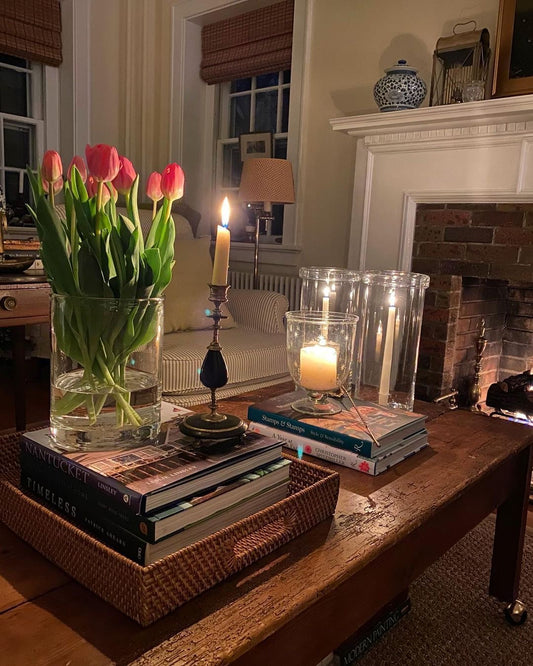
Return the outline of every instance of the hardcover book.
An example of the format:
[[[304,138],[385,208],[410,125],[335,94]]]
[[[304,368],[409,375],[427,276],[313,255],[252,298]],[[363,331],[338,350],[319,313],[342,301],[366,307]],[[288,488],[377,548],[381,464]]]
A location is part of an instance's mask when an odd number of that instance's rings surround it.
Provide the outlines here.
[[[75,499],[71,501],[64,493],[52,489],[45,484],[37,482],[28,475],[22,478],[23,488],[51,509],[65,516],[71,521],[117,552],[138,563],[145,566],[200,540],[285,498],[288,491],[288,479],[280,480],[249,495],[242,499],[164,538],[154,544],[150,543],[106,518],[105,514],[96,514],[82,509]]]
[[[348,398],[339,399],[339,405],[343,408],[340,412],[330,416],[313,417],[296,412],[291,406],[293,402],[304,397],[306,392],[299,390],[268,399],[248,407],[248,419],[296,435],[302,436],[370,458],[380,455],[387,449],[396,446],[405,438],[425,430],[425,415],[398,409],[392,409],[369,402],[356,399],[357,411],[351,404]],[[375,443],[369,434],[366,425],[370,429],[379,444]]]
[[[108,527],[117,526],[129,531],[150,543],[154,543],[246,498],[251,495],[255,495],[272,486],[288,480],[290,460],[282,458],[187,498],[159,511],[146,515],[138,515],[103,501],[97,492],[89,486],[67,480],[61,473],[26,456],[21,456],[21,487],[42,498],[52,502],[60,511],[65,506],[75,509],[76,513],[97,522],[103,522]]]
[[[376,476],[421,450],[427,446],[427,433],[423,431],[417,432],[405,438],[397,445],[386,450],[374,458],[368,458],[351,451],[344,450],[328,444],[299,435],[294,435],[285,431],[271,427],[261,423],[250,422],[250,430],[281,439],[285,446],[297,451],[298,455],[306,454],[339,465],[357,470],[366,474]]]
[[[21,439],[21,460],[25,457],[32,457],[42,465],[53,468],[68,478],[94,488],[109,501],[127,508],[136,515],[153,511],[235,477],[281,457],[281,442],[256,433],[244,433],[236,444],[234,439],[226,441],[218,440],[215,447],[210,447],[212,443],[183,435],[174,421],[162,432],[156,442],[136,449],[99,452],[70,452],[60,453],[56,451],[48,428],[24,433]]]

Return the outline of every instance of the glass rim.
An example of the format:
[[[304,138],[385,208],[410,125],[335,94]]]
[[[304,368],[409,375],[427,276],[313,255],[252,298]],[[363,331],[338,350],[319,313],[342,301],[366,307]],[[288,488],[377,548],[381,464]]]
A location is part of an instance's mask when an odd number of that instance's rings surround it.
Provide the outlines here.
[[[85,301],[94,302],[99,301],[103,302],[127,304],[146,302],[150,303],[151,302],[155,303],[164,302],[164,296],[139,298],[101,297],[78,294],[59,294],[54,292],[49,295],[53,299],[63,300],[70,299],[85,302]]]
[[[309,267],[300,267],[299,272],[299,277],[304,278],[321,279],[323,280],[334,279],[339,282],[347,282],[360,281],[364,272],[336,267],[327,267],[311,266]]]
[[[430,281],[430,277],[425,274],[394,270],[369,270],[364,272],[362,279],[363,284],[373,284],[394,287],[413,287],[428,288]]]
[[[331,312],[327,312],[312,310],[296,310],[292,311],[287,311],[285,315],[288,321],[300,322],[321,323],[327,320],[329,323],[338,324],[346,324],[357,323],[359,316],[351,313]]]

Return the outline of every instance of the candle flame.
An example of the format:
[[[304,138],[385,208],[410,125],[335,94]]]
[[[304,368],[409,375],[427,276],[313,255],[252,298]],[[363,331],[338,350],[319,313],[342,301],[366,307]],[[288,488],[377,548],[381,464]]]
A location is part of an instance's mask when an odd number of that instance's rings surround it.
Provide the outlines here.
[[[229,201],[227,196],[226,196],[223,201],[222,207],[221,208],[221,212],[222,226],[227,227],[229,223],[230,213],[230,206]]]
[[[392,306],[390,307],[395,306],[395,294],[394,290],[391,290],[389,298],[389,305]]]
[[[324,289],[323,294],[325,298],[329,297],[330,295],[330,291],[329,287],[326,286]]]

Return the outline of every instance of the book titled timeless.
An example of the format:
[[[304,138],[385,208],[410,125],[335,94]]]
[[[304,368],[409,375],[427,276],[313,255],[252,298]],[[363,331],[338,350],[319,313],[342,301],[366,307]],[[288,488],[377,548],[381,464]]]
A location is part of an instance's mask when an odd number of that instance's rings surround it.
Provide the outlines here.
[[[21,439],[21,460],[25,457],[32,457],[41,464],[50,466],[73,480],[95,488],[110,501],[125,507],[135,513],[146,513],[182,499],[275,460],[281,456],[281,442],[255,433],[245,433],[237,444],[232,440],[225,449],[223,445],[214,450],[205,447],[205,443],[183,435],[176,425],[170,425],[155,443],[135,449],[98,452],[59,453],[54,449],[48,428],[24,433]]]
[[[326,417],[312,417],[298,413],[290,407],[293,402],[305,396],[305,392],[299,390],[268,399],[248,407],[248,420],[260,423],[294,434],[302,436],[350,451],[368,458],[372,458],[383,453],[387,449],[397,445],[405,438],[424,429],[425,415],[401,410],[395,410],[372,403],[356,399],[355,404],[379,443],[378,447],[366,430],[357,412],[346,398],[339,400],[342,412]]]
[[[397,446],[387,449],[374,458],[368,458],[351,451],[344,450],[337,447],[331,446],[326,443],[290,433],[262,424],[251,422],[249,428],[255,432],[259,432],[272,437],[277,437],[283,440],[284,445],[297,451],[299,455],[303,453],[335,464],[354,469],[369,475],[376,476],[421,450],[427,446],[427,435],[425,431],[418,432],[405,438]]]

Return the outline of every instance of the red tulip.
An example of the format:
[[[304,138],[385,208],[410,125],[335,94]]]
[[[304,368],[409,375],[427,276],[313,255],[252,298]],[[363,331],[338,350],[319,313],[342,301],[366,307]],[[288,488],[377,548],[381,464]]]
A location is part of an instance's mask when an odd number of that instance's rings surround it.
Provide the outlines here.
[[[72,159],[70,164],[68,168],[67,175],[68,180],[71,180],[72,168],[75,166],[79,172],[83,182],[85,183],[87,178],[87,169],[84,161],[81,156],[75,155]]]
[[[119,159],[120,167],[117,177],[113,180],[113,184],[120,193],[124,195],[128,195],[137,175],[131,161],[127,157],[120,156]]]
[[[53,190],[54,194],[56,194],[62,190],[63,186],[63,178],[61,177],[60,176],[57,180],[53,181]],[[49,193],[50,187],[50,183],[42,178],[42,182],[43,188],[46,193]]]
[[[120,169],[120,163],[118,153],[115,147],[104,144],[98,144],[92,147],[87,144],[85,152],[89,172],[94,178],[97,181],[109,182],[115,179]]]
[[[91,175],[89,175],[86,182],[86,188],[89,198],[96,197],[98,193],[98,181]],[[111,194],[109,186],[113,187],[114,193],[118,196],[116,190],[111,183],[106,183],[102,188],[102,205],[104,205],[111,199]]]
[[[146,190],[147,196],[155,202],[159,201],[163,196],[161,189],[161,181],[162,177],[160,173],[154,171],[149,175],[147,182]]]
[[[62,162],[60,156],[56,151],[49,150],[44,153],[41,168],[41,176],[44,181],[53,182],[55,183],[61,176],[63,171]]]
[[[181,167],[175,163],[171,163],[163,171],[161,179],[161,189],[163,196],[171,202],[182,197],[183,196],[184,180],[184,173]]]

